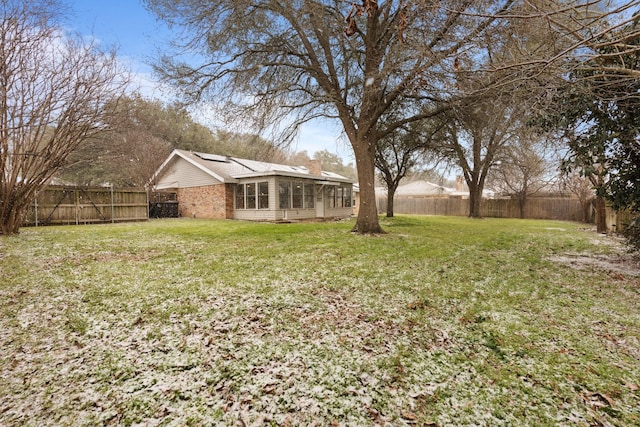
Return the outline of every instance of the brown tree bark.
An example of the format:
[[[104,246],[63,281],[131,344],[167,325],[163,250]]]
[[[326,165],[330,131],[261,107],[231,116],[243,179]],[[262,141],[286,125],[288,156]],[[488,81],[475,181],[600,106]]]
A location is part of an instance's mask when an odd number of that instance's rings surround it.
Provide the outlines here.
[[[602,197],[596,197],[595,201],[596,213],[596,228],[598,233],[605,233],[608,231],[606,221],[606,200]]]
[[[520,219],[524,219],[525,217],[525,212],[527,199],[526,192],[522,194],[518,195],[518,202]]]
[[[359,179],[360,193],[360,202],[357,220],[355,225],[351,231],[363,234],[383,234],[385,233],[379,224],[375,193],[375,168],[374,164],[375,154],[375,144],[366,142],[366,140],[362,140],[357,143],[352,143],[356,160],[356,165]]]
[[[7,208],[0,210],[0,234],[2,235],[17,234],[27,212],[28,206],[21,202],[15,203],[12,199],[7,207]]]
[[[394,217],[394,208],[395,188],[394,188],[389,187],[387,193],[387,202],[386,213],[386,217],[390,218]]]
[[[478,186],[473,182],[467,182],[469,189],[469,218],[482,218],[481,209],[482,192],[482,188]]]

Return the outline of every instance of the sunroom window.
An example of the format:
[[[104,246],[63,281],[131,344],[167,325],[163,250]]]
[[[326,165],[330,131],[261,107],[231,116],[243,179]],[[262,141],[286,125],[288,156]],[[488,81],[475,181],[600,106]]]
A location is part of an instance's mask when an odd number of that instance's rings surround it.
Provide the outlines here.
[[[249,209],[255,209],[256,207],[256,187],[255,183],[249,183],[251,184],[246,184],[246,208]]]
[[[310,183],[306,183],[305,185],[304,183],[304,207],[310,209],[314,208],[315,197],[314,196],[314,184]]]
[[[291,209],[291,183],[286,181],[282,182],[279,182],[279,209]]]
[[[294,181],[292,184],[293,188],[292,197],[292,208],[296,209],[301,208],[303,208],[303,184],[302,182]]]
[[[235,195],[236,209],[245,209],[245,185],[243,184],[237,184],[235,190]]]
[[[269,207],[269,196],[268,194],[269,190],[268,186],[268,182],[259,182],[258,185],[258,209],[268,209]]]

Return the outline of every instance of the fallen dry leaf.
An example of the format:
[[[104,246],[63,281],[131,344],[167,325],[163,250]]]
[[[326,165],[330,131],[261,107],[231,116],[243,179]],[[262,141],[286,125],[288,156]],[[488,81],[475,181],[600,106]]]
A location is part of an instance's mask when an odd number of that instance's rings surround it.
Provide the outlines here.
[[[603,393],[597,392],[588,392],[584,394],[584,398],[587,404],[596,407],[605,407],[609,406],[611,407],[615,406],[615,401],[609,396]]]
[[[417,420],[417,415],[409,411],[402,411],[401,414],[402,418],[412,421]]]
[[[638,391],[640,388],[637,384],[631,383],[626,383],[625,386],[632,391]]]

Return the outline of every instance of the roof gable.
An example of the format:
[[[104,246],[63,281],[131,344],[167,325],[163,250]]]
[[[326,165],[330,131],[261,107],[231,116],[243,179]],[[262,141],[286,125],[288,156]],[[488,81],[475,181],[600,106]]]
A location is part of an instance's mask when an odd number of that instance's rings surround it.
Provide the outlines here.
[[[169,158],[164,162],[162,166],[154,176],[153,181],[157,189],[178,188],[204,186],[220,184],[224,182],[220,177],[180,156],[176,155]]]

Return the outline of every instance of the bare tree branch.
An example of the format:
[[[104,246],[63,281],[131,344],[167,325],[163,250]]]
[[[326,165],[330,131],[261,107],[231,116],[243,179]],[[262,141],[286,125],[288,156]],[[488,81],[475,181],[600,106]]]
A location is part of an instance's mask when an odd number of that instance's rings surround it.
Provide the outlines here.
[[[356,229],[364,233],[381,231],[377,219],[374,188],[374,156],[378,141],[404,126],[436,116],[469,97],[476,99],[494,92],[533,89],[562,83],[565,64],[571,55],[583,54],[582,47],[603,32],[615,30],[616,22],[611,12],[623,15],[633,7],[628,4],[612,10],[605,1],[513,0],[382,1],[362,0],[351,3],[340,0],[145,0],[146,4],[161,18],[184,29],[185,38],[178,41],[183,53],[187,49],[202,57],[192,61],[184,56],[162,61],[156,68],[162,77],[182,90],[187,100],[208,99],[219,106],[219,113],[226,119],[240,120],[258,131],[276,130],[283,145],[295,136],[297,129],[308,120],[320,116],[338,118],[354,151],[360,184],[361,204]],[[483,84],[462,88],[456,84],[463,77]],[[404,112],[400,118],[393,115],[398,111]]]
[[[118,98],[126,85],[126,77],[118,67],[114,52],[102,52],[95,45],[76,40],[63,34],[62,30],[51,21],[59,4],[54,1],[35,1],[5,0],[0,7],[0,234],[17,233],[27,208],[35,192],[49,181],[75,149],[90,137],[104,131],[105,117],[111,113],[105,106],[106,101]]]

